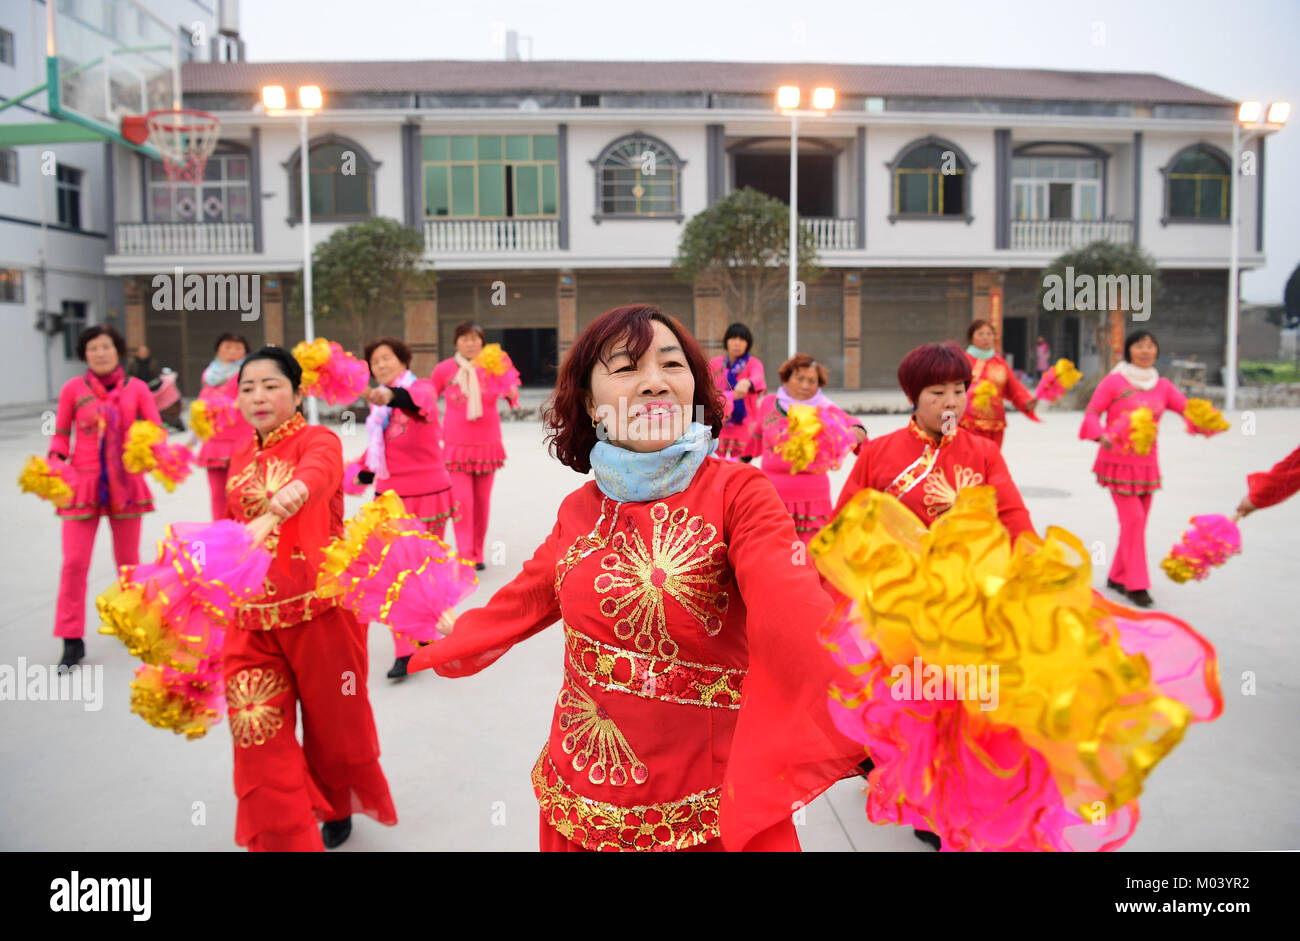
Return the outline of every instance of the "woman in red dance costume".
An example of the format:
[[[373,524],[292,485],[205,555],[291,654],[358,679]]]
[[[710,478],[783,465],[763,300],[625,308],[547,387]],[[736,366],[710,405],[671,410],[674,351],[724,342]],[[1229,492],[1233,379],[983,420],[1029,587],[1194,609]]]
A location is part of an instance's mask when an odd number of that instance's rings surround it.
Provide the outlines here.
[[[792,405],[802,405],[827,409],[832,419],[853,433],[855,453],[867,437],[865,426],[842,411],[821,391],[828,380],[827,369],[807,354],[799,353],[780,366],[779,374],[782,384],[777,393],[765,397],[759,408],[754,431],[762,440],[761,468],[773,484],[794,521],[797,534],[805,544],[830,520],[832,506],[828,468],[791,473],[791,466],[779,452],[777,443],[787,428],[787,416]]]
[[[336,847],[351,834],[351,813],[360,811],[389,826],[398,821],[380,763],[377,735],[368,697],[365,628],[334,599],[317,596],[314,575],[328,541],[342,533],[342,447],[337,435],[325,428],[307,425],[299,412],[301,368],[286,350],[268,346],[246,358],[238,373],[239,409],[257,433],[233,454],[227,488],[229,517],[248,524],[269,513],[277,519],[264,544],[276,556],[266,577],[265,595],[242,609],[225,634],[222,663],[234,753],[234,780],[237,799],[236,843],[256,851],[302,851]],[[303,715],[303,740],[300,746],[294,731],[300,701]]]
[[[966,410],[960,420],[961,427],[974,434],[987,438],[1000,448],[1006,426],[1004,400],[1008,400],[1031,419],[1038,420],[1034,412],[1038,401],[1016,378],[1007,362],[995,352],[996,333],[986,320],[975,320],[968,326],[966,351],[972,370],[972,377],[968,392]],[[977,390],[983,380],[992,383],[993,390],[986,406],[978,402]]]
[[[127,473],[123,463],[123,450],[128,430],[137,419],[162,424],[150,390],[142,380],[125,376],[121,362],[127,352],[124,338],[112,326],[98,325],[85,329],[78,338],[77,355],[88,367],[85,373],[67,381],[60,392],[53,435],[48,452],[49,458],[69,462],[74,499],[56,512],[61,519],[63,556],[54,635],[64,640],[61,666],[72,667],[84,657],[85,601],[87,573],[101,515],[109,517],[117,566],[138,564],[142,515],[155,509],[143,473]]]
[[[778,496],[759,469],[710,457],[723,409],[698,344],[679,322],[649,306],[629,306],[609,310],[587,327],[565,358],[546,417],[553,455],[577,472],[596,476],[562,501],[553,531],[517,576],[479,609],[443,615],[438,629],[448,636],[416,651],[410,669],[432,667],[445,676],[466,676],[487,667],[515,644],[562,620],[567,660],[547,743],[532,772],[532,783],[541,807],[540,838],[543,851],[797,850],[798,843],[790,815],[855,766],[863,751],[833,728],[825,699],[835,668],[820,651],[817,633],[832,605],[813,567],[791,562],[794,527]]]
[[[1256,510],[1273,506],[1287,499],[1300,490],[1300,445],[1280,461],[1269,471],[1252,474],[1247,477],[1248,493],[1241,501],[1236,512],[1243,517]]]
[[[207,469],[213,520],[226,519],[226,484],[231,454],[252,435],[252,428],[240,415],[236,415],[232,424],[218,431],[202,444],[196,462]],[[240,365],[249,352],[248,341],[242,336],[232,333],[224,333],[216,341],[214,358],[204,370],[200,398],[209,401],[223,400],[233,405],[238,396],[237,374]]]
[[[1141,608],[1155,604],[1148,591],[1150,583],[1145,553],[1145,532],[1153,495],[1162,483],[1158,459],[1158,443],[1153,436],[1166,409],[1184,414],[1188,401],[1169,380],[1160,377],[1154,367],[1159,347],[1151,332],[1138,329],[1125,339],[1124,359],[1101,381],[1089,402],[1078,437],[1101,444],[1093,467],[1099,485],[1110,491],[1118,513],[1120,528],[1119,541],[1107,580],[1107,587],[1126,596]],[[1134,410],[1144,407],[1149,410],[1155,426],[1149,452],[1143,456],[1116,439],[1116,433]]]
[[[834,510],[837,514],[854,494],[867,487],[896,496],[928,527],[952,506],[958,491],[971,486],[991,485],[997,490],[999,518],[1014,539],[1032,528],[1031,520],[999,449],[984,436],[970,433],[956,421],[965,409],[971,372],[968,359],[954,343],[932,344],[913,349],[901,362],[897,373],[900,385],[915,409],[908,426],[864,444]]]
[[[725,355],[720,355],[709,361],[709,368],[718,391],[734,393],[733,411],[725,417],[719,438],[718,455],[724,459],[750,461],[759,454],[759,444],[754,438],[760,400],[767,390],[763,364],[750,353],[753,342],[752,333],[745,324],[737,322],[730,325],[724,336]]]
[[[400,497],[407,512],[419,518],[430,532],[442,539],[447,521],[456,515],[451,482],[444,464],[437,404],[437,393],[431,380],[419,379],[409,370],[412,354],[406,343],[395,337],[380,337],[365,346],[365,358],[378,385],[366,393],[371,406],[366,423],[369,442],[357,480],[363,484],[374,483],[376,495],[393,489]],[[386,675],[393,680],[407,676],[407,664],[415,646],[394,634],[396,660]]]
[[[446,396],[447,405],[444,424],[445,459],[459,516],[454,523],[457,553],[463,558],[474,561],[478,570],[484,570],[483,548],[490,515],[491,492],[495,473],[504,463],[506,457],[497,407],[498,395],[485,388],[485,371],[474,363],[486,341],[486,334],[479,325],[466,321],[457,326],[454,336],[457,351],[453,357],[438,364],[431,375],[437,396]],[[511,390],[506,398],[511,408],[518,408],[517,390]]]

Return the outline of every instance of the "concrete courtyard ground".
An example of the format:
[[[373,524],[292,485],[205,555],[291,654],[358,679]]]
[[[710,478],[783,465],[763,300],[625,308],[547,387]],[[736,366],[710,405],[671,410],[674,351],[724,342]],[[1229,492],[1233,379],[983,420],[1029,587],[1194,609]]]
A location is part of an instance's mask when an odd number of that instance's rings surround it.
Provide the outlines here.
[[[1300,821],[1295,784],[1300,768],[1300,606],[1297,602],[1300,497],[1242,522],[1245,552],[1203,583],[1175,586],[1157,567],[1194,513],[1231,512],[1245,492],[1245,474],[1272,466],[1300,442],[1300,409],[1230,413],[1233,431],[1210,440],[1187,436],[1174,415],[1164,421],[1160,452],[1166,487],[1155,497],[1147,540],[1155,601],[1199,630],[1217,646],[1226,709],[1218,722],[1191,728],[1184,741],[1148,778],[1139,826],[1127,850],[1268,850],[1300,848]],[[100,530],[89,580],[86,664],[103,666],[103,708],[88,712],[81,702],[0,701],[0,850],[232,850],[235,805],[231,781],[231,747],[225,720],[195,743],[153,728],[128,712],[129,684],[136,663],[117,640],[95,633],[94,595],[115,577],[107,524]],[[344,850],[536,850],[538,817],[528,775],[547,733],[560,680],[563,644],[559,629],[544,630],[477,676],[451,681],[426,672],[396,684],[383,677],[393,659],[392,639],[375,624],[369,634],[371,698],[400,825],[388,829],[360,817]],[[47,451],[40,415],[0,417],[0,599],[0,666],[56,662],[61,643],[51,636],[60,562],[60,528],[49,505],[19,493],[13,483],[28,455]],[[1080,413],[1046,411],[1041,426],[1013,416],[1004,451],[1039,531],[1055,523],[1111,557],[1118,532],[1113,505],[1089,473],[1096,446],[1077,440]],[[540,425],[534,420],[504,424],[509,461],[496,479],[482,599],[506,582],[548,533],[561,498],[584,481],[545,455]],[[874,826],[866,819],[860,779],[842,781],[808,808],[799,838],[810,851],[929,851],[906,828]],[[207,484],[200,470],[172,495],[155,488],[158,511],[145,519],[142,557],[149,558],[168,521],[207,519]],[[865,421],[873,437],[902,426],[904,415],[871,415]],[[361,434],[343,439],[349,458],[364,450]],[[837,494],[848,467],[832,476]],[[1105,566],[1096,567],[1094,584],[1104,584]]]

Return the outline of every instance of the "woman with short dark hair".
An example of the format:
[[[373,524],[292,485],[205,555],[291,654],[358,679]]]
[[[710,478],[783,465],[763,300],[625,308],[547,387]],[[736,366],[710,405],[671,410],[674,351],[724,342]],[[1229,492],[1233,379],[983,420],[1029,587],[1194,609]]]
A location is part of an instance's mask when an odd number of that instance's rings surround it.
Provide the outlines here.
[[[207,469],[212,517],[217,520],[226,518],[226,483],[231,455],[252,435],[252,428],[237,411],[235,404],[238,394],[237,375],[241,364],[250,351],[248,342],[243,336],[232,333],[222,333],[214,343],[214,357],[202,374],[202,387],[199,398],[220,408],[222,414],[228,416],[228,424],[215,432],[202,445],[195,462]]]
[[[263,543],[273,555],[265,594],[241,607],[223,636],[222,665],[233,746],[237,845],[260,851],[304,851],[335,847],[349,837],[354,810],[391,826],[397,818],[379,759],[378,739],[367,691],[366,627],[334,597],[322,597],[315,588],[325,546],[343,533],[342,446],[337,434],[322,426],[309,426],[300,413],[302,368],[286,349],[267,346],[244,358],[237,373],[239,409],[254,432],[232,455],[228,483],[228,517],[246,525],[269,511],[279,519]],[[295,735],[299,703],[302,707],[302,744]]]
[[[732,393],[734,402],[731,413],[726,416],[719,438],[718,455],[724,459],[749,461],[759,454],[760,448],[754,438],[760,400],[767,390],[762,362],[752,355],[753,334],[745,324],[737,322],[731,324],[724,335],[725,354],[714,357],[708,364],[718,391]]]
[[[87,364],[87,372],[66,382],[60,392],[49,456],[69,463],[74,495],[69,504],[56,511],[63,522],[62,542],[63,558],[54,634],[65,641],[61,665],[72,667],[85,655],[84,637],[86,580],[100,517],[107,516],[112,533],[116,565],[138,565],[142,514],[153,511],[152,496],[142,473],[128,473],[123,464],[123,450],[129,428],[137,419],[161,424],[161,418],[148,387],[142,380],[125,375],[122,362],[126,354],[126,341],[113,326],[102,324],[86,328],[79,336],[76,347],[78,358]]]
[[[456,515],[451,482],[444,463],[436,390],[431,380],[419,379],[410,371],[412,353],[408,345],[398,337],[386,336],[374,339],[365,346],[364,354],[377,386],[366,393],[371,409],[366,421],[368,443],[357,479],[363,485],[373,484],[377,495],[391,489],[400,497],[407,512],[420,519],[429,532],[442,539],[447,521]],[[394,634],[396,660],[386,675],[394,680],[407,676],[407,663],[415,648],[411,642]]]
[[[437,396],[446,396],[447,405],[444,424],[445,459],[458,512],[454,525],[458,555],[475,563],[478,570],[485,569],[483,548],[490,515],[491,491],[495,473],[504,463],[506,457],[497,405],[500,396],[489,388],[485,370],[475,362],[487,341],[483,328],[469,320],[456,326],[453,340],[457,350],[452,358],[442,361],[434,369],[431,377]],[[518,408],[517,389],[512,389],[505,396],[511,408]]]
[[[794,524],[759,469],[711,457],[723,409],[699,344],[678,321],[649,306],[626,306],[607,311],[585,329],[566,356],[545,415],[552,454],[576,472],[595,476],[561,502],[553,531],[515,578],[476,611],[443,614],[438,630],[448,635],[414,653],[411,670],[432,667],[446,677],[481,671],[519,642],[562,619],[566,645],[566,664],[547,743],[532,772],[533,788],[541,806],[540,837],[542,850],[676,851],[681,850],[799,849],[790,811],[810,801],[860,760],[863,751],[834,728],[825,702],[834,667],[818,646],[817,633],[831,609],[814,568],[793,560]]]

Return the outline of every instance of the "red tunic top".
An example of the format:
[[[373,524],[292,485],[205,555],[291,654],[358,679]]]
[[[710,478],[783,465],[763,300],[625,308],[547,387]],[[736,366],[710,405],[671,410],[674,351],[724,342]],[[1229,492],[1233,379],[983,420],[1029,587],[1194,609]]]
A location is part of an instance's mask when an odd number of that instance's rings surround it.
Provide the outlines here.
[[[832,608],[812,564],[796,564],[794,524],[759,469],[709,457],[684,492],[643,503],[616,503],[590,481],[563,500],[552,533],[515,578],[480,608],[461,614],[450,636],[415,652],[412,668],[432,666],[445,677],[476,673],[532,634],[562,620],[566,643],[564,674],[547,743],[532,772],[533,787],[546,820],[568,839],[592,850],[678,850],[721,838],[727,849],[738,850],[767,828],[788,824],[793,809],[811,800],[862,758],[862,748],[835,731],[825,702],[835,667],[818,645],[817,632]]]
[[[418,411],[414,413],[390,405],[389,423],[384,430],[384,459],[390,476],[375,479],[375,493],[380,494],[392,488],[402,498],[424,496],[447,490],[451,484],[444,462],[437,403],[438,394],[431,380],[417,380],[406,389]]]
[[[967,357],[971,362],[973,375],[967,400],[967,409],[959,423],[961,427],[986,432],[1002,431],[1006,428],[1005,411],[1005,400],[1009,399],[1015,407],[1027,415],[1032,413],[1025,406],[1033,396],[1016,378],[1010,367],[1000,356],[994,355],[987,360],[981,360],[968,353]],[[974,389],[984,379],[997,387],[988,409],[975,408],[974,400]]]
[[[276,526],[264,545],[278,557],[267,572],[264,597],[240,609],[235,626],[251,631],[290,627],[308,620],[337,605],[338,597],[323,599],[316,594],[316,565],[324,545],[343,532],[342,447],[338,436],[326,428],[308,425],[299,413],[258,441],[256,434],[233,454],[227,481],[228,517],[245,524],[268,510],[270,498],[294,479],[308,487],[308,501],[299,511]]]
[[[68,461],[76,480],[69,481],[74,496],[68,505],[57,510],[58,516],[65,519],[89,519],[103,512],[117,518],[139,516],[154,509],[151,493],[142,473],[126,473],[121,446],[110,449],[104,439],[109,410],[116,403],[122,445],[132,423],[141,419],[161,425],[161,418],[151,393],[143,380],[126,376],[111,390],[96,389],[85,374],[68,380],[60,391],[54,430],[48,453]],[[104,462],[113,462],[110,477],[121,481],[122,487],[111,486],[109,503],[101,504],[99,497],[102,476],[110,473]]]
[[[996,488],[1000,520],[1015,541],[1020,533],[1034,530],[1030,517],[998,447],[989,440],[959,429],[937,443],[912,420],[904,428],[864,443],[835,508],[836,514],[860,489],[869,488],[888,493],[898,498],[928,527],[952,506],[958,491],[967,487],[986,485]]]
[[[1269,471],[1251,474],[1247,478],[1250,502],[1257,508],[1265,508],[1279,503],[1300,491],[1300,446],[1293,451]]]
[[[197,456],[196,463],[206,468],[219,469],[228,468],[231,455],[254,434],[252,427],[236,409],[233,424],[217,432],[203,443]],[[232,403],[236,401],[238,396],[238,376],[234,375],[225,383],[218,386],[204,386],[200,394],[200,399],[211,401],[218,399],[226,399]]]

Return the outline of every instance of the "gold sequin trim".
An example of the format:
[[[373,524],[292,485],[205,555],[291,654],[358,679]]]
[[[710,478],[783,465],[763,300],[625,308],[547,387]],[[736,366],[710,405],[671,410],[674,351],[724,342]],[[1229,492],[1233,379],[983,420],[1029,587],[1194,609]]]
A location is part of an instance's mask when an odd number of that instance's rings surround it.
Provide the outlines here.
[[[239,746],[243,748],[265,744],[274,738],[283,725],[283,709],[267,704],[288,689],[287,681],[272,669],[254,668],[240,671],[228,680],[226,692],[227,704],[232,735]]]

